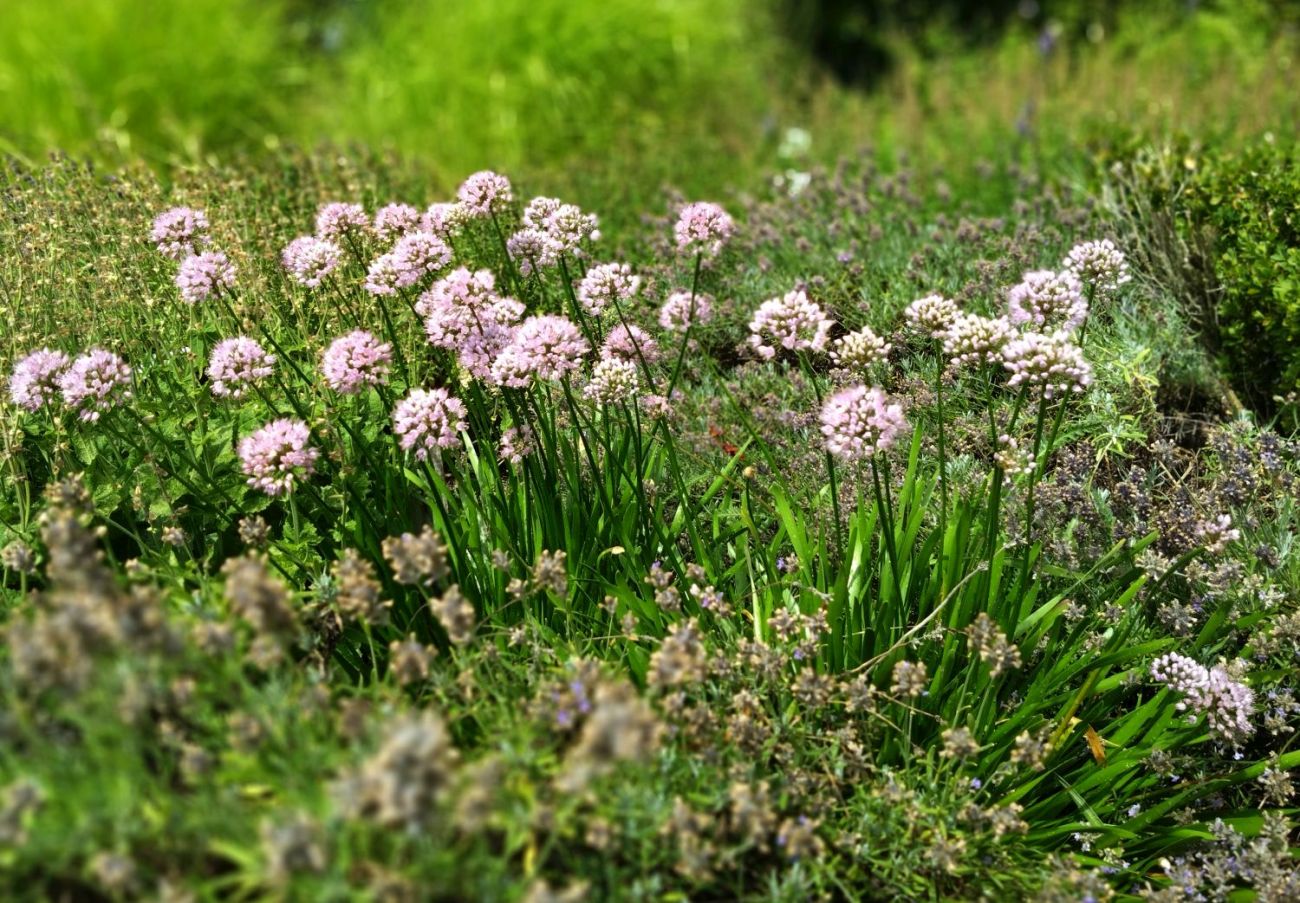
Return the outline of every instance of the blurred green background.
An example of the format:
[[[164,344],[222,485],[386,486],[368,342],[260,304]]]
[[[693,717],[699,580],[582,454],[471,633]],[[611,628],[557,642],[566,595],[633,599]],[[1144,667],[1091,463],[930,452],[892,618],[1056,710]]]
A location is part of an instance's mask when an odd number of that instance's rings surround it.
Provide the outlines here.
[[[602,210],[670,182],[694,194],[715,194],[783,168],[802,168],[869,144],[888,162],[902,155],[962,172],[980,156],[1058,159],[1174,129],[1214,137],[1296,129],[1295,52],[1300,3],[1278,0],[1124,3],[918,0],[168,0],[5,0],[0,40],[0,149],[30,163],[55,149],[110,162],[141,158],[163,167],[294,145],[363,145],[418,162],[437,191],[451,189],[469,170],[503,168],[540,190],[563,191]]]

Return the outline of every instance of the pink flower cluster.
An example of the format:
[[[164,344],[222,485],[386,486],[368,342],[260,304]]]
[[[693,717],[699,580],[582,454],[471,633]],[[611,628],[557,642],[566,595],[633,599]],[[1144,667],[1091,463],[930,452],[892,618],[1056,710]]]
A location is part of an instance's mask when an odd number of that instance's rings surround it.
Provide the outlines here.
[[[370,230],[370,219],[361,205],[352,203],[333,202],[323,205],[318,211],[315,222],[317,236],[326,241],[338,241],[350,235],[357,236],[368,234]]]
[[[420,297],[415,310],[425,318],[425,332],[430,344],[454,353],[460,366],[477,378],[490,379],[493,361],[511,341],[515,327],[523,316],[523,305],[511,298],[496,295],[494,275],[486,269],[473,272],[461,267],[436,282]]]
[[[248,485],[271,496],[289,495],[297,484],[309,478],[314,471],[320,452],[310,444],[310,428],[301,420],[282,418],[269,423],[240,441],[237,451]]]
[[[203,211],[181,206],[166,210],[155,218],[152,225],[151,238],[161,253],[172,260],[180,261],[186,257],[198,253],[201,247],[208,243],[209,222]]]
[[[9,382],[10,398],[16,406],[30,412],[35,412],[52,401],[59,393],[59,379],[70,363],[68,356],[60,351],[42,348],[28,354],[14,363]]]
[[[1110,239],[1083,242],[1074,246],[1063,261],[1063,269],[1070,271],[1084,286],[1099,294],[1113,294],[1130,281],[1131,277],[1125,256]]]
[[[465,429],[466,408],[462,402],[442,388],[429,389],[414,389],[397,405],[393,416],[395,433],[403,450],[411,451],[417,459],[422,461],[441,448],[451,448],[459,442],[458,434]]]
[[[825,350],[833,323],[820,306],[811,300],[803,290],[797,289],[780,296],[763,301],[749,322],[749,345],[762,360],[772,360],[780,347],[792,351],[820,351]]]
[[[1028,325],[1032,328],[1075,330],[1084,322],[1088,313],[1088,306],[1079,281],[1073,273],[1067,270],[1058,272],[1043,270],[1026,273],[1022,282],[1011,289],[1008,296],[1010,323],[1017,325]]]
[[[391,251],[380,256],[371,263],[365,284],[366,289],[375,295],[392,295],[399,289],[416,286],[426,278],[439,272],[451,263],[453,254],[450,247],[440,238],[432,232],[415,231],[401,237]]]
[[[841,369],[860,372],[869,368],[873,365],[887,361],[892,345],[873,331],[869,326],[839,338],[835,343],[830,356],[835,365]]]
[[[1050,334],[1027,332],[1008,342],[1003,350],[1003,365],[1011,374],[1007,384],[1012,387],[1024,386],[1039,389],[1048,400],[1062,393],[1082,393],[1092,381],[1092,370],[1081,349],[1070,340],[1068,334],[1061,332]]]
[[[444,240],[448,240],[461,231],[469,218],[461,204],[454,202],[435,202],[427,208],[421,219],[419,227],[420,231],[433,233]]]
[[[974,314],[959,314],[942,337],[943,349],[953,366],[972,366],[985,363],[1000,364],[1003,359],[1003,352],[1008,342],[1015,338],[1016,333],[1006,317],[990,318]]]
[[[683,207],[674,228],[674,236],[678,250],[681,254],[701,255],[707,259],[716,257],[735,231],[734,221],[720,205],[710,202],[694,202]]]
[[[256,341],[248,337],[241,336],[223,340],[214,347],[211,353],[207,372],[212,384],[212,393],[219,397],[242,398],[250,387],[272,374],[276,358],[270,354]]]
[[[192,255],[183,260],[175,278],[182,299],[188,303],[193,304],[208,300],[217,295],[220,291],[234,289],[236,274],[234,265],[223,252],[213,251]]]
[[[323,353],[321,369],[325,381],[330,388],[342,394],[356,394],[366,387],[386,383],[389,372],[392,356],[392,346],[382,342],[370,332],[363,330],[356,330],[334,340]]]
[[[334,242],[312,236],[302,236],[293,240],[282,252],[282,264],[292,280],[305,287],[316,288],[338,268],[343,252]]]
[[[634,275],[630,267],[621,263],[609,263],[593,266],[578,284],[575,295],[585,311],[592,316],[599,316],[611,305],[627,302],[635,296],[639,289],[641,281],[639,276]]]
[[[59,377],[59,385],[65,404],[76,411],[81,420],[91,422],[97,421],[103,413],[111,409],[115,404],[131,395],[132,369],[118,355],[99,348],[93,348],[76,359]]]
[[[458,190],[458,199],[462,208],[467,216],[473,218],[489,218],[497,208],[512,202],[513,196],[511,184],[505,176],[491,171],[479,171],[467,177]]]
[[[632,362],[644,362],[647,366],[658,362],[662,356],[660,348],[655,339],[642,329],[634,324],[621,324],[614,327],[607,333],[600,350],[600,357],[605,358],[617,358]]]
[[[519,388],[527,386],[532,379],[557,380],[578,369],[590,346],[578,327],[566,318],[554,315],[531,316],[519,326],[508,345],[501,352],[492,365],[493,379],[500,385]]]
[[[1189,711],[1193,716],[1204,715],[1211,730],[1223,740],[1237,744],[1250,736],[1254,729],[1250,722],[1255,700],[1254,690],[1236,680],[1221,666],[1206,668],[1190,658],[1177,653],[1170,653],[1156,659],[1151,666],[1151,675],[1153,679],[1185,697],[1176,705],[1179,711]]]
[[[901,405],[890,402],[885,392],[879,388],[856,385],[832,395],[825,403],[821,412],[821,428],[829,451],[838,458],[849,462],[867,459],[891,447],[907,424]]]
[[[639,371],[635,363],[615,357],[600,360],[593,369],[591,379],[584,391],[584,396],[601,405],[610,405],[634,400],[639,390]]]
[[[707,323],[713,316],[712,298],[708,294],[679,291],[669,295],[659,310],[659,323],[662,328],[671,332],[685,333],[689,328]]]
[[[908,305],[904,312],[905,319],[912,328],[935,339],[942,339],[959,314],[959,308],[955,302],[939,294],[932,294],[919,299]]]
[[[406,203],[390,203],[380,208],[374,216],[373,231],[382,243],[389,244],[419,228],[423,216],[418,209]]]

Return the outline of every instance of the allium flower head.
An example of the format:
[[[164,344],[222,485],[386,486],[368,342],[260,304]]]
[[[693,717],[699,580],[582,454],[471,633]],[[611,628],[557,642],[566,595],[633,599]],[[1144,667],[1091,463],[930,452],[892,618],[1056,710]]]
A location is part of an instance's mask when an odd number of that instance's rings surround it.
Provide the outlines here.
[[[193,304],[210,299],[223,289],[234,289],[236,273],[235,267],[224,253],[219,252],[205,252],[187,257],[182,262],[175,278],[175,282],[184,301]]]
[[[495,209],[512,202],[513,196],[511,184],[505,176],[491,171],[480,171],[471,175],[463,182],[458,191],[458,200],[468,216],[475,218],[489,218]]]
[[[165,211],[157,216],[152,225],[151,238],[161,253],[170,259],[179,261],[197,252],[210,241],[207,234],[209,223],[204,212],[180,205]]]
[[[388,252],[377,257],[370,263],[364,284],[364,288],[371,294],[379,296],[386,296],[396,294],[398,288],[403,279],[403,272],[394,253]]]
[[[561,207],[563,202],[556,198],[538,196],[532,199],[525,207],[521,216],[521,222],[526,227],[546,232],[546,223],[549,217]]]
[[[644,362],[648,365],[658,362],[662,356],[659,346],[655,339],[635,324],[619,324],[608,332],[600,350],[600,357],[605,358],[618,358],[632,362]]]
[[[1072,342],[1066,333],[1045,334],[1034,332],[1028,332],[1007,343],[1003,351],[1003,364],[1011,374],[1008,385],[1012,387],[1027,386],[1040,389],[1048,399],[1067,392],[1082,393],[1092,381],[1092,369],[1079,347]]]
[[[503,431],[498,446],[498,457],[500,461],[518,464],[535,452],[537,447],[535,435],[529,425],[511,425]]]
[[[577,286],[576,296],[585,311],[590,315],[598,316],[611,304],[628,301],[634,297],[639,289],[641,281],[640,277],[633,274],[629,266],[621,263],[609,263],[597,265],[591,268]]]
[[[64,352],[42,348],[28,354],[16,362],[11,373],[9,384],[10,397],[14,404],[28,412],[35,412],[55,398],[59,391],[59,380],[62,374],[69,366],[70,360]]]
[[[449,448],[459,444],[458,434],[465,429],[466,408],[462,402],[442,388],[429,389],[413,389],[395,408],[393,416],[395,433],[403,450],[411,451],[417,459],[422,461],[439,448]]]
[[[995,364],[1001,363],[1004,348],[1017,334],[1006,317],[989,318],[974,314],[959,314],[954,320],[942,339],[944,352],[949,358],[953,366],[976,365],[984,363]]]
[[[391,243],[419,228],[422,216],[418,209],[408,204],[400,203],[391,203],[380,208],[375,214],[373,228],[374,233],[382,242]]]
[[[430,205],[421,218],[419,230],[432,233],[446,240],[460,232],[469,218],[463,206],[456,202],[437,202]]]
[[[902,408],[899,404],[891,404],[886,394],[879,388],[857,385],[841,391],[827,399],[821,413],[821,426],[828,450],[834,455],[846,461],[864,460],[891,447],[906,424]]]
[[[397,286],[403,288],[416,285],[427,277],[444,269],[452,260],[452,249],[438,236],[430,232],[415,231],[405,235],[398,240],[391,253],[393,264],[397,272]]]
[[[784,295],[764,301],[754,314],[749,324],[750,333],[749,344],[761,359],[770,360],[776,356],[778,347],[793,351],[809,350],[820,351],[825,349],[833,323],[822,308],[811,300],[803,290],[796,289]]]
[[[1063,261],[1063,268],[1073,274],[1083,286],[1103,295],[1113,294],[1123,285],[1130,281],[1131,277],[1125,256],[1110,239],[1083,242],[1074,246]]]
[[[589,345],[578,327],[567,318],[553,315],[541,315],[528,318],[518,327],[509,345],[505,347],[493,364],[493,377],[499,384],[516,388],[526,386],[532,378],[556,380],[579,368],[583,357],[589,351]]]
[[[523,316],[523,305],[514,299],[499,297],[495,292],[495,281],[492,272],[485,269],[474,272],[462,267],[435,282],[416,302],[416,311],[425,318],[425,330],[430,344],[454,352],[459,364],[478,379],[490,378],[492,362],[512,339],[515,327]]]
[[[382,342],[370,332],[363,330],[356,330],[334,340],[323,353],[321,369],[324,379],[331,389],[342,394],[356,394],[366,387],[386,383],[392,359],[392,346]]]
[[[1026,273],[1022,282],[1011,289],[1008,296],[1010,323],[1040,329],[1063,329],[1070,331],[1077,329],[1087,317],[1088,308],[1079,279],[1069,270],[1058,272],[1044,270]]]
[[[914,329],[936,339],[941,339],[958,316],[959,310],[955,302],[938,294],[933,294],[919,299],[909,304],[904,313],[906,321]]]
[[[585,213],[573,204],[561,204],[544,219],[541,228],[551,242],[556,254],[572,254],[579,257],[584,256],[583,243],[598,241],[601,236],[596,215]]]
[[[1198,537],[1204,545],[1207,552],[1213,555],[1217,555],[1223,553],[1231,543],[1240,540],[1242,531],[1232,526],[1232,515],[1224,513],[1214,518],[1200,521],[1195,528]]]
[[[93,348],[76,359],[59,377],[59,387],[66,405],[77,411],[79,418],[84,421],[93,422],[119,402],[131,395],[130,385],[132,374],[131,368],[117,355],[99,348]]]
[[[659,311],[659,322],[661,327],[669,331],[683,333],[689,328],[707,323],[712,317],[712,298],[708,294],[679,291],[669,295]]]
[[[1222,739],[1236,744],[1250,736],[1254,729],[1249,720],[1254,708],[1255,694],[1248,686],[1233,679],[1223,666],[1207,668],[1190,658],[1177,653],[1169,653],[1155,660],[1151,667],[1151,677],[1184,697],[1177,705],[1178,710],[1191,712],[1193,717],[1202,714],[1206,716],[1208,726]]]
[[[637,365],[631,362],[617,358],[606,358],[597,363],[593,369],[591,380],[584,390],[584,396],[601,405],[609,405],[634,399],[639,391],[639,371]]]
[[[272,496],[289,495],[297,484],[310,477],[314,470],[320,452],[310,445],[310,431],[306,423],[295,419],[284,418],[273,421],[241,440],[237,450],[248,485]]]
[[[716,257],[735,231],[734,221],[720,205],[710,202],[694,202],[683,207],[674,228],[674,236],[679,252],[690,255],[701,254],[706,258]]]
[[[241,336],[222,340],[212,350],[207,373],[212,385],[212,393],[219,397],[242,398],[250,386],[271,375],[276,359],[274,355],[268,353],[257,341],[247,337]]]
[[[316,218],[316,233],[322,240],[337,241],[349,235],[361,236],[371,232],[371,222],[363,207],[358,204],[334,202],[320,206]]]
[[[305,287],[318,288],[325,279],[337,269],[342,256],[342,250],[333,242],[312,236],[303,236],[293,240],[282,252],[282,264],[292,280]]]
[[[512,235],[507,242],[507,251],[522,275],[529,276],[537,269],[553,266],[558,263],[559,255],[557,246],[544,231],[531,227],[525,227]]]
[[[893,346],[867,326],[859,330],[843,336],[834,343],[830,356],[837,367],[848,371],[863,372],[875,364],[885,362]]]

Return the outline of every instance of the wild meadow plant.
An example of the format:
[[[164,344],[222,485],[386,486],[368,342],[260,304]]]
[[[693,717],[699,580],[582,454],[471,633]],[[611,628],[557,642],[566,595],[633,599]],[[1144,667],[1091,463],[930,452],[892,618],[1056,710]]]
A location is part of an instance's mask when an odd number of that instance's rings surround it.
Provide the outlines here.
[[[551,197],[522,203],[506,176],[480,171],[449,201],[420,206],[331,200],[318,208],[312,234],[284,240],[265,263],[249,256],[260,222],[223,223],[223,210],[175,207],[137,225],[169,294],[77,345],[56,329],[14,352],[5,417],[3,735],[0,864],[12,891],[32,895],[590,899],[709,898],[1197,898],[1243,887],[1282,900],[1298,889],[1289,838],[1297,621],[1291,550],[1296,445],[1245,422],[1218,428],[1202,446],[1098,447],[1096,383],[1113,380],[1107,342],[1135,287],[1123,252],[1110,241],[1084,241],[1052,259],[1026,260],[1015,281],[958,299],[935,287],[899,309],[865,311],[839,288],[797,277],[763,302],[737,301],[748,275],[746,224],[715,203],[680,204],[657,257],[610,259],[595,215]],[[713,455],[699,455],[692,414],[716,413]],[[729,348],[718,343],[739,307],[745,334]],[[770,385],[781,421],[752,401]]]

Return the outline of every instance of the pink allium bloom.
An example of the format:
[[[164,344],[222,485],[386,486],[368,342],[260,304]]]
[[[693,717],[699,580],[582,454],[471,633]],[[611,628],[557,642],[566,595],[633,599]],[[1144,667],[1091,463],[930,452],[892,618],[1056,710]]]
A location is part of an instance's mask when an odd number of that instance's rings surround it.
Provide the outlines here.
[[[342,394],[356,394],[366,387],[386,383],[392,359],[392,347],[365,330],[356,330],[334,340],[323,353],[321,369],[324,379],[331,389]]]
[[[375,215],[373,227],[374,233],[382,242],[389,243],[419,228],[422,216],[418,209],[408,204],[400,203],[392,203],[380,208]]]
[[[193,304],[210,299],[224,289],[234,289],[236,273],[235,267],[223,252],[205,252],[184,258],[175,278],[175,282],[184,301]]]
[[[446,240],[460,232],[469,218],[463,206],[456,202],[437,202],[430,205],[426,210],[421,219],[419,230],[432,233]]]
[[[539,196],[532,199],[525,207],[521,216],[523,226],[541,231],[547,231],[547,219],[560,208],[563,202],[556,198],[544,197]]]
[[[619,302],[626,302],[635,296],[640,286],[640,277],[634,275],[628,265],[620,263],[608,263],[592,267],[579,283],[576,289],[576,298],[587,313],[594,316],[600,315],[609,305]]]
[[[472,272],[462,267],[435,282],[420,298],[415,311],[425,318],[425,330],[430,344],[454,353],[460,366],[477,378],[489,380],[493,361],[513,338],[514,328],[523,316],[524,306],[514,299],[496,296],[494,275],[487,269]]]
[[[944,352],[950,359],[953,366],[976,365],[984,363],[1001,364],[1006,344],[1016,337],[1016,332],[1006,317],[989,318],[974,314],[959,314],[954,320],[942,339]]]
[[[507,251],[516,264],[521,274],[525,276],[531,275],[535,269],[553,266],[559,262],[559,248],[544,231],[531,227],[525,227],[511,236],[507,243]]]
[[[584,257],[583,242],[598,241],[601,236],[596,215],[583,213],[577,206],[570,204],[562,204],[546,217],[541,228],[550,240],[556,254],[569,253],[579,257]]]
[[[303,236],[293,240],[282,252],[282,264],[292,280],[305,287],[316,288],[338,268],[343,251],[333,242],[311,236]]]
[[[782,296],[769,299],[761,304],[754,314],[749,324],[750,333],[749,344],[758,356],[765,360],[771,360],[776,356],[778,347],[793,351],[821,351],[825,349],[833,323],[821,307],[812,301],[803,290],[794,290]]]
[[[1064,329],[1071,332],[1082,324],[1088,313],[1088,306],[1078,279],[1069,271],[1056,272],[1043,270],[1026,273],[1022,282],[1011,289],[1008,296],[1009,321],[1013,324],[1039,329]]]
[[[381,255],[373,260],[369,266],[366,278],[363,284],[366,291],[374,295],[385,296],[396,294],[403,277],[403,272],[394,253],[389,252]]]
[[[14,404],[28,412],[35,412],[53,400],[58,393],[60,377],[70,364],[70,360],[64,352],[42,348],[28,354],[16,362],[11,373],[9,384],[10,397]]]
[[[681,291],[670,294],[659,311],[659,325],[667,331],[685,333],[689,327],[707,323],[712,317],[712,297],[706,294],[698,293],[693,296],[690,292]]]
[[[65,404],[76,411],[81,420],[91,422],[97,421],[102,413],[111,409],[115,404],[131,395],[130,385],[132,376],[131,368],[117,355],[99,348],[93,348],[76,359],[59,377],[59,385]]]
[[[307,424],[297,419],[282,418],[271,422],[240,441],[238,451],[248,485],[271,496],[289,495],[297,484],[309,478],[314,472],[319,453],[310,443],[310,431]]]
[[[933,294],[914,301],[904,311],[905,319],[912,328],[933,338],[942,339],[959,314],[959,310],[955,302],[938,294]]]
[[[361,205],[349,203],[334,202],[326,204],[319,208],[316,219],[316,233],[320,238],[330,241],[338,241],[349,235],[362,235],[370,233],[370,219]]]
[[[830,356],[836,366],[842,369],[861,372],[878,363],[885,363],[893,346],[879,336],[868,326],[837,339]]]
[[[684,254],[701,254],[707,258],[715,257],[734,232],[734,222],[728,213],[718,204],[710,202],[697,202],[686,205],[682,210],[674,227],[675,240],[679,251]]]
[[[1170,653],[1155,659],[1150,672],[1153,679],[1185,697],[1175,707],[1180,711],[1189,711],[1192,719],[1205,714],[1209,728],[1222,739],[1236,744],[1248,738],[1254,731],[1249,719],[1254,710],[1255,694],[1250,687],[1234,679],[1223,666],[1207,668],[1190,658],[1176,653]]]
[[[415,231],[400,238],[391,253],[398,273],[398,286],[403,288],[417,285],[428,276],[433,275],[445,268],[452,260],[452,250],[441,238],[430,232]]]
[[[535,453],[537,448],[535,435],[530,427],[525,424],[511,426],[503,431],[498,446],[498,460],[519,465],[527,457]]]
[[[256,341],[248,337],[241,336],[222,340],[212,349],[208,369],[208,376],[211,381],[213,394],[219,397],[242,398],[251,386],[272,374],[276,358],[270,354]]]
[[[858,385],[840,391],[827,399],[821,412],[821,429],[826,441],[826,448],[839,459],[852,462],[866,459],[891,447],[907,424],[901,406],[895,403],[890,404],[887,394],[878,388]]]
[[[1079,243],[1071,249],[1063,262],[1063,269],[1069,271],[1086,287],[1099,294],[1105,295],[1112,294],[1132,279],[1125,256],[1109,238]]]
[[[512,186],[506,177],[491,171],[480,171],[471,175],[463,182],[458,191],[458,200],[468,216],[475,218],[486,218],[491,216],[494,210],[513,201]]]
[[[590,382],[584,389],[584,396],[601,405],[609,405],[634,399],[639,391],[639,371],[636,364],[616,357],[604,358],[594,366]]]
[[[590,346],[578,327],[565,317],[553,315],[541,315],[528,318],[517,328],[511,341],[498,356],[492,367],[493,377],[498,384],[518,388],[527,386],[531,379],[557,380],[578,369]]]
[[[608,332],[600,350],[600,357],[605,358],[618,358],[633,362],[643,361],[648,365],[658,362],[662,356],[660,348],[655,339],[639,327],[633,324],[625,325],[621,324],[614,327]]]
[[[1003,365],[1012,374],[1007,384],[1012,387],[1026,386],[1040,389],[1048,400],[1061,393],[1082,393],[1092,381],[1092,369],[1079,347],[1072,342],[1067,333],[1061,332],[1050,335],[1028,331],[1018,338],[1008,342],[1003,351]]]
[[[151,238],[161,253],[170,259],[179,261],[190,255],[195,254],[210,241],[207,234],[209,223],[204,212],[187,207],[173,207],[158,215],[152,223]]]
[[[442,388],[428,389],[414,389],[397,405],[393,416],[395,433],[403,450],[412,451],[415,457],[422,461],[439,448],[449,448],[459,444],[458,434],[465,429],[466,408],[462,402]]]

